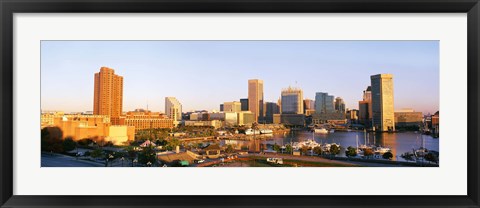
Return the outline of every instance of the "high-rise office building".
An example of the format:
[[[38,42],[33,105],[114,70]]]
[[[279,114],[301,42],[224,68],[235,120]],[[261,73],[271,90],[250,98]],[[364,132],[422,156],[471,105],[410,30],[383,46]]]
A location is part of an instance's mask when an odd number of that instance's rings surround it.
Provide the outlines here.
[[[366,90],[363,91],[363,100],[361,101],[359,101],[359,121],[367,127],[369,127],[371,126],[372,114],[372,101],[371,86],[368,86]]]
[[[304,113],[308,110],[315,110],[315,101],[311,99],[304,99],[303,103],[304,105]]]
[[[336,97],[338,98],[335,98],[335,109],[337,112],[344,113],[346,112],[345,104],[344,100],[340,97]]]
[[[241,110],[243,111],[247,111],[249,110],[248,103],[248,101],[249,103],[248,98],[242,98],[244,99],[240,99],[241,106]]]
[[[302,114],[304,113],[303,106],[303,91],[300,89],[290,87],[281,91],[281,99],[282,107],[281,105],[282,110],[282,114]]]
[[[255,122],[258,122],[259,120],[263,120],[264,115],[264,111],[263,107],[264,107],[263,80],[254,79],[252,80],[248,80],[248,103],[249,111],[250,111],[254,114]]]
[[[371,91],[372,99],[373,127],[378,131],[395,131],[394,110],[394,99],[393,78],[393,74],[380,74],[376,75],[371,75]]]
[[[174,97],[166,97],[165,100],[165,113],[167,116],[175,121],[180,121],[182,118],[182,106],[180,102]]]
[[[334,105],[334,96],[332,95],[328,95],[328,93],[321,92],[317,92],[315,98],[315,109],[316,113],[330,113],[335,112]]]
[[[274,114],[279,114],[279,107],[277,103],[273,102],[266,102],[265,108],[266,114],[265,119],[266,123],[273,123],[273,118]]]
[[[120,117],[122,113],[123,97],[123,77],[115,74],[114,70],[110,68],[106,67],[101,67],[99,72],[94,74],[94,94],[93,115],[108,115],[113,125],[118,125]]]
[[[243,111],[241,109],[241,102],[235,101],[231,102],[224,102],[223,107],[223,111],[226,112],[239,112]]]

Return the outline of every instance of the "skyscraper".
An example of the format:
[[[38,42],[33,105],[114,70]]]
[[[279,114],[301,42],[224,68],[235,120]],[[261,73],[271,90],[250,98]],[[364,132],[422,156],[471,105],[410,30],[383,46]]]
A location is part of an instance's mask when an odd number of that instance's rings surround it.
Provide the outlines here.
[[[94,74],[94,98],[93,111],[94,115],[106,115],[110,116],[111,124],[118,125],[120,117],[122,113],[123,97],[123,77],[115,74],[114,70],[110,68],[106,67],[101,67],[99,72]]]
[[[249,111],[250,111],[254,114],[255,122],[258,122],[259,120],[263,120],[264,115],[264,111],[263,107],[264,107],[263,101],[264,103],[263,86],[263,80],[254,79],[252,80],[248,80],[248,105]]]
[[[304,114],[306,110],[314,110],[315,108],[315,101],[310,99],[304,99]]]
[[[282,114],[302,114],[304,113],[303,106],[303,91],[300,89],[289,87],[286,89],[282,90],[281,95],[281,99],[282,107],[281,105],[282,111],[281,109]]]
[[[241,105],[241,111],[247,111],[249,110],[248,103],[248,101],[249,103],[248,98],[242,98],[244,99],[240,99]]]
[[[393,79],[393,74],[380,74],[376,75],[371,75],[371,87],[372,103],[373,123],[373,127],[378,131],[395,131],[394,112],[394,102]]]
[[[277,103],[273,102],[266,102],[265,107],[266,114],[265,119],[266,123],[273,123],[273,115],[279,113],[279,107]]]
[[[334,96],[332,95],[328,95],[328,93],[321,92],[317,92],[315,98],[315,109],[316,113],[330,113],[335,112],[334,105]]]
[[[345,105],[345,103],[341,97],[337,97],[335,100],[335,109],[337,112],[344,113],[346,112]]]
[[[182,118],[181,113],[182,115],[182,106],[180,102],[174,97],[166,97],[165,100],[165,113],[167,116],[175,121],[180,121]]]
[[[223,106],[223,110],[220,111],[229,112],[239,112],[243,111],[241,109],[241,102],[235,101],[231,102],[224,102]]]
[[[371,86],[368,86],[366,90],[363,91],[363,100],[361,101],[359,101],[359,115],[358,115],[360,122],[366,126],[366,127],[370,127],[371,126],[372,112],[372,103]]]

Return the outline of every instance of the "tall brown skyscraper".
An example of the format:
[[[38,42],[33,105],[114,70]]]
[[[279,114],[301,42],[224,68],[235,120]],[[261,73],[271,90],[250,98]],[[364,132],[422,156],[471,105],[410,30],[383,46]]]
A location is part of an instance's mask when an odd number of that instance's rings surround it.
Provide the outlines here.
[[[94,84],[94,107],[93,111],[94,115],[106,115],[110,116],[112,124],[115,125],[119,124],[119,118],[122,114],[123,96],[123,77],[115,74],[114,70],[110,68],[106,67],[101,67],[100,72],[95,73]]]
[[[264,116],[264,105],[263,84],[263,80],[254,79],[252,80],[248,80],[248,105],[249,111],[250,111],[254,114],[255,122],[257,122],[260,120],[258,119],[263,120]]]
[[[372,107],[373,121],[373,125],[377,131],[395,131],[394,110],[394,99],[393,78],[393,74],[380,74],[376,75],[371,75],[371,85]]]

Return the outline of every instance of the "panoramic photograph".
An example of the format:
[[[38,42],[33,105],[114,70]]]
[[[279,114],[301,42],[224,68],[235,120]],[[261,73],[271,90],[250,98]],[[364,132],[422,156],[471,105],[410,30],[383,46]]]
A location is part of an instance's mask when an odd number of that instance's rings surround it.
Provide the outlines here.
[[[439,142],[439,41],[394,41],[250,40],[223,40],[209,41],[197,40],[158,41],[55,41],[41,41],[41,167],[93,167],[116,168],[211,167],[218,168],[241,167],[411,167],[440,167]]]

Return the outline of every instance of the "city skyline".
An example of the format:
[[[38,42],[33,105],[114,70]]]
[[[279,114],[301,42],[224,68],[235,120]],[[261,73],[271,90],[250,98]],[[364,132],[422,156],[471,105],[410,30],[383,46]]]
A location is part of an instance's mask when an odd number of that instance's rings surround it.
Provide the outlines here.
[[[348,109],[358,109],[358,101],[362,99],[363,90],[370,85],[370,75],[388,73],[395,75],[395,110],[403,108],[412,108],[425,114],[438,111],[439,94],[438,41],[42,41],[42,110],[58,110],[68,112],[93,111],[93,72],[97,72],[103,66],[114,69],[116,74],[124,78],[123,111],[129,111],[139,108],[148,108],[153,111],[163,112],[165,97],[176,97],[182,104],[183,112],[194,110],[219,110],[219,104],[248,97],[248,79],[264,80],[263,102],[276,102],[280,96],[282,89],[291,86],[304,90],[304,99],[315,99],[315,92],[326,92],[336,97],[342,97]]]

